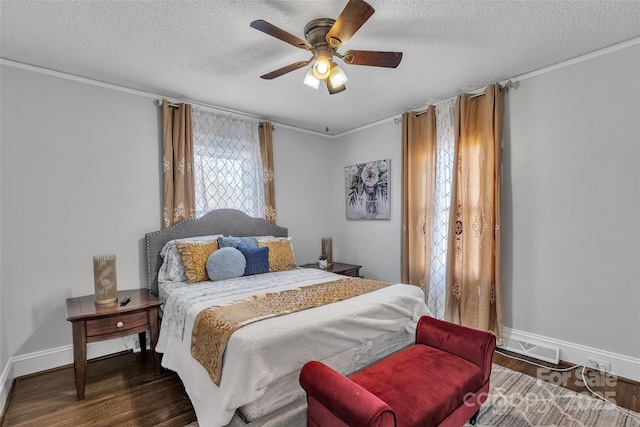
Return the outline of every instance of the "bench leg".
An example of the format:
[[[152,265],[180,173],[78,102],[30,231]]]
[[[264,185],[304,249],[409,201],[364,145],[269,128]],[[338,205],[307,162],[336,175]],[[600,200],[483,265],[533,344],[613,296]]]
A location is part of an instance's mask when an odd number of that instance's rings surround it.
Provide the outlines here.
[[[477,420],[478,414],[479,416],[480,411],[479,410],[470,418],[469,422],[471,425],[475,425]]]

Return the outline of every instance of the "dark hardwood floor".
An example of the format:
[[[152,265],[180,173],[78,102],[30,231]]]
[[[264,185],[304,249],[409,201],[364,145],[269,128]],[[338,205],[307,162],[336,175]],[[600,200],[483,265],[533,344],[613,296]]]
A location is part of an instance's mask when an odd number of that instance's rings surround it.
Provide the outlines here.
[[[80,401],[76,400],[73,365],[15,379],[1,426],[39,426],[55,427],[62,426],[149,426],[182,427],[196,420],[195,413],[180,380],[175,373],[164,369],[161,375],[156,375],[152,367],[150,356],[145,357],[139,353],[126,352],[113,356],[92,360],[88,363],[85,399]]]
[[[3,426],[55,427],[60,426],[146,426],[182,427],[196,420],[195,413],[179,379],[173,372],[165,370],[158,376],[154,373],[150,359],[146,359],[141,355],[129,352],[90,361],[87,374],[86,397],[81,401],[77,401],[72,365],[16,379],[1,424]],[[595,373],[589,373],[594,390],[602,393],[609,392],[620,406],[640,413],[640,383],[621,379],[610,378],[606,382],[604,377],[594,377]],[[587,391],[576,379],[578,374],[571,370],[567,381],[560,381],[558,376],[550,376],[545,370],[539,371],[537,367],[495,353],[494,358],[495,363],[534,377],[546,376],[556,382],[564,382],[565,387],[578,392]]]

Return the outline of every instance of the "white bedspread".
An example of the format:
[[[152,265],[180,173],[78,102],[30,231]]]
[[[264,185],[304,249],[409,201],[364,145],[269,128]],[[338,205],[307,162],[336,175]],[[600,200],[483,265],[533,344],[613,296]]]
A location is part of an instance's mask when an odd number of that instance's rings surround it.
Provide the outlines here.
[[[353,298],[328,305],[265,320],[245,326],[231,336],[226,349],[220,387],[213,384],[204,368],[190,355],[190,339],[195,317],[204,308],[257,293],[271,292],[335,280],[343,277],[322,270],[299,269],[255,276],[247,284],[235,278],[236,283],[219,282],[190,286],[170,285],[165,292],[166,300],[157,351],[164,353],[161,365],[178,373],[192,402],[201,427],[222,426],[229,422],[237,409],[258,399],[271,382],[297,371],[309,360],[322,360],[354,346],[365,344],[382,334],[404,329],[413,334],[418,318],[428,313],[422,289],[411,285],[397,284]],[[207,297],[195,296],[195,286],[201,286]]]

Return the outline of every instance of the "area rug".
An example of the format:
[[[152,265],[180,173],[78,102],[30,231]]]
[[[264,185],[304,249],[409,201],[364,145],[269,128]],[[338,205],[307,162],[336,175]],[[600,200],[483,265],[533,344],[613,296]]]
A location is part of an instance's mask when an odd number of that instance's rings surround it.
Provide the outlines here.
[[[492,369],[490,393],[487,400],[481,408],[476,427],[508,426],[513,427],[545,426],[580,427],[640,427],[640,413],[630,414],[602,400],[587,394],[577,393],[556,385],[494,364]],[[616,396],[607,396],[614,399]],[[470,427],[469,423],[464,427]]]
[[[494,364],[492,369],[490,393],[480,412],[475,427],[493,427],[498,426],[513,427],[640,427],[640,413],[628,413],[590,395],[574,392],[559,386]],[[197,422],[185,427],[199,427]],[[464,427],[472,427],[468,423]]]

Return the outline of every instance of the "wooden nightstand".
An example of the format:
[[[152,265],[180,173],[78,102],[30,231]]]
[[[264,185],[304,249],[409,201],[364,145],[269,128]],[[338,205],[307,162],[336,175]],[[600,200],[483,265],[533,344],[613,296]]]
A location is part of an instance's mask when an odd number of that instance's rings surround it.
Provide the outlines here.
[[[157,373],[161,373],[159,355],[155,350],[159,332],[158,325],[158,308],[162,303],[146,289],[118,291],[118,303],[100,305],[95,303],[95,296],[91,295],[66,299],[67,320],[72,322],[73,334],[74,364],[75,379],[77,391],[77,400],[84,399],[87,364],[87,343],[101,341],[125,336],[138,333],[140,342],[141,350],[146,353],[146,331],[149,331],[153,365]],[[127,297],[131,298],[130,302],[123,307],[118,304]]]
[[[338,274],[355,277],[359,277],[359,271],[362,266],[343,263],[334,262],[332,265],[327,267],[326,271],[332,272]],[[306,268],[311,268],[320,269],[319,263],[311,263],[300,266]]]

